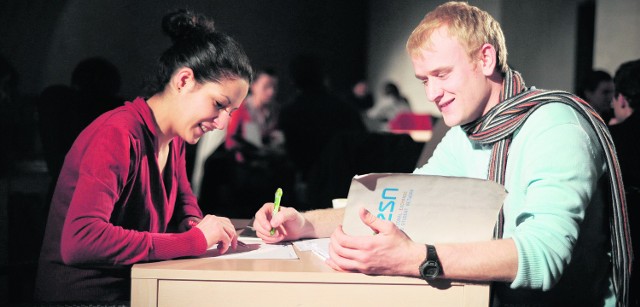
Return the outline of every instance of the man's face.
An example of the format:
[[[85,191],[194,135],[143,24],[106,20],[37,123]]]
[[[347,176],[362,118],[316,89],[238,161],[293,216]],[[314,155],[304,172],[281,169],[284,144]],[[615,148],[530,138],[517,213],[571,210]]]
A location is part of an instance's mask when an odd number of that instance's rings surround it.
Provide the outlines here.
[[[597,112],[602,113],[610,109],[610,105],[614,95],[614,85],[613,81],[601,81],[596,88],[592,91],[586,90],[585,93],[586,98],[589,103]]]
[[[253,97],[255,103],[259,106],[266,104],[272,101],[276,93],[277,85],[278,81],[277,78],[264,73],[261,73],[253,82],[251,85],[251,93]]]
[[[628,104],[626,98],[620,93],[619,93],[615,95],[614,96],[611,101],[610,106],[613,110],[613,113],[615,118],[625,120],[628,115],[628,108],[627,110]]]
[[[449,36],[446,27],[441,27],[431,35],[431,48],[426,48],[417,55],[412,57],[412,61],[416,77],[423,82],[428,99],[434,102],[442,114],[445,123],[449,126],[454,126],[468,123],[480,117],[490,109],[489,100],[491,89],[490,85],[482,70],[482,61],[479,57],[475,59],[470,59],[465,49],[456,39]]]

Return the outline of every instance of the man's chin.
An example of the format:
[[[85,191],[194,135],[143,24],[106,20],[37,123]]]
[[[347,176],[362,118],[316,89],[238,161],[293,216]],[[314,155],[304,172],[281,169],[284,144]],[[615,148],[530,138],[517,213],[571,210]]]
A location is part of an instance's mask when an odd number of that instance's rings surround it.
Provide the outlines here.
[[[456,126],[461,124],[459,120],[455,120],[451,118],[447,118],[446,116],[443,116],[443,120],[446,126],[451,127]]]

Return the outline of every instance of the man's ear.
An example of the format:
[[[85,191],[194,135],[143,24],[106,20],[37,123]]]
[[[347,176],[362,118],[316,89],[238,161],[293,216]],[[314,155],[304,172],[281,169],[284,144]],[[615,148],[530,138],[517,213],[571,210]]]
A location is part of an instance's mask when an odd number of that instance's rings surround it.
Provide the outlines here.
[[[495,70],[497,63],[497,58],[496,51],[493,45],[486,43],[480,47],[479,54],[483,73],[485,76],[489,76],[493,74]]]
[[[170,82],[171,86],[175,91],[180,92],[188,91],[190,89],[195,85],[195,80],[194,75],[192,69],[186,67],[182,67],[172,77]]]
[[[628,101],[627,101],[625,96],[620,93],[618,93],[614,95],[614,96],[611,103],[611,108],[616,109],[625,109],[627,106],[628,108]]]
[[[621,93],[619,93],[618,96],[620,107],[624,109],[625,108],[629,107],[628,101],[626,97]]]

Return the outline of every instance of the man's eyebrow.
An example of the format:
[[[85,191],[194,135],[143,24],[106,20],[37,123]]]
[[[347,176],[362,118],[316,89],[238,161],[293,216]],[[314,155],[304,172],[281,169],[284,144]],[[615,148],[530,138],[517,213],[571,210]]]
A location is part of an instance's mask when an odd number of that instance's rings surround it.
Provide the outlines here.
[[[426,79],[428,76],[436,74],[445,69],[443,68],[436,68],[431,70],[430,70],[426,72],[423,74],[415,74],[415,77],[419,79]]]
[[[426,75],[415,74],[415,77],[422,80],[423,79],[427,78],[430,75],[437,75],[443,72],[448,72],[452,70],[452,67],[450,66],[441,66],[443,67],[438,67],[428,71],[427,73],[426,71]]]
[[[436,74],[436,75],[440,73],[449,71],[453,68],[450,66],[441,66],[443,67],[438,67],[430,71],[431,74]]]

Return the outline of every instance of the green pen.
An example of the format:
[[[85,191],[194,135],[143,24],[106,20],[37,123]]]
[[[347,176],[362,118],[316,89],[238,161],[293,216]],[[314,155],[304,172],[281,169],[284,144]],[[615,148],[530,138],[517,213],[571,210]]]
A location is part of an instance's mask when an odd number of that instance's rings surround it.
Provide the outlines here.
[[[280,203],[283,192],[281,188],[278,188],[275,193],[274,207],[272,216],[276,216],[275,215],[279,210]],[[275,231],[275,228],[272,228],[270,232],[270,235],[274,235]]]

